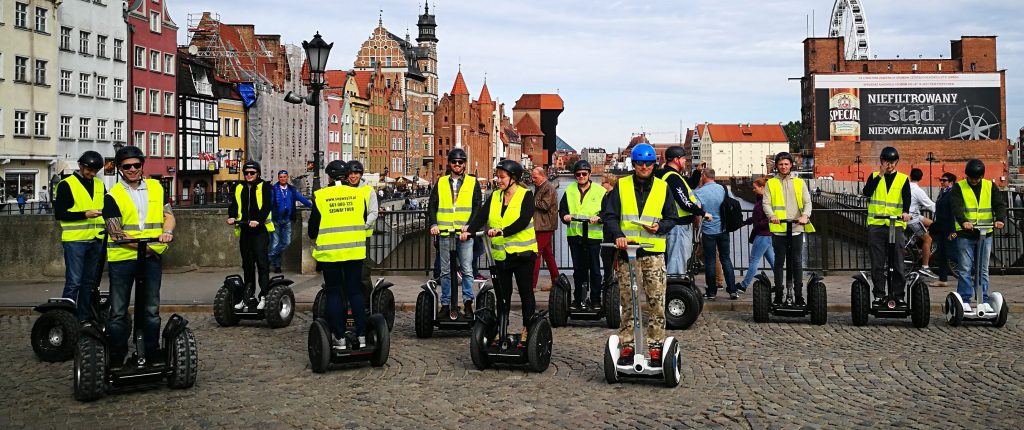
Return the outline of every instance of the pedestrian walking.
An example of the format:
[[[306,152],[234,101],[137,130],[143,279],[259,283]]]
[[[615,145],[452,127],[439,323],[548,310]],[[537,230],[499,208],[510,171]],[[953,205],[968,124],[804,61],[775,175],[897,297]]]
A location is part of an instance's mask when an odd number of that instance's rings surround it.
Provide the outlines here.
[[[706,289],[705,294],[705,300],[714,300],[717,295],[718,286],[715,280],[715,259],[716,253],[721,262],[727,289],[735,284],[735,278],[730,253],[729,233],[724,229],[720,212],[720,207],[726,195],[727,191],[723,186],[715,182],[715,171],[711,168],[702,168],[701,186],[694,191],[705,212],[705,216],[701,225],[702,239],[702,244],[704,252]]]
[[[940,177],[940,190],[935,207],[934,221],[929,228],[929,233],[934,239],[936,246],[935,258],[938,264],[938,281],[931,286],[948,287],[948,279],[949,275],[957,276],[950,262],[957,262],[960,254],[957,247],[955,221],[952,210],[952,188],[957,180],[957,176],[947,171]]]
[[[541,167],[535,167],[531,172],[531,177],[535,185],[535,210],[534,217],[539,256],[536,260],[533,275],[533,285],[536,289],[542,259],[546,264],[552,282],[540,291],[549,291],[559,276],[558,266],[553,253],[553,236],[558,224],[558,218],[557,214],[558,204],[557,191],[548,179],[547,172]]]
[[[17,205],[19,209],[19,214],[23,215],[24,214],[24,210],[26,203],[26,198],[25,193],[26,192],[22,191],[17,194],[16,199]]]
[[[49,213],[51,208],[51,194],[47,191],[47,187],[45,185],[41,187],[41,190],[38,194],[38,201],[37,214],[45,213]]]
[[[273,268],[274,273],[281,273],[281,257],[290,244],[292,235],[292,225],[297,219],[298,211],[295,204],[300,203],[306,207],[312,207],[312,203],[301,194],[298,189],[289,183],[289,171],[280,169],[277,176],[277,182],[273,187],[274,212],[273,221],[275,229],[271,236],[271,240],[269,256],[270,263]]]
[[[767,259],[770,268],[775,268],[775,252],[772,245],[772,236],[769,226],[769,220],[763,208],[765,189],[768,178],[763,176],[753,181],[753,188],[756,198],[751,217],[745,220],[743,224],[752,226],[748,242],[752,245],[748,261],[748,268],[743,280],[734,287],[733,291],[745,292],[752,283],[760,265],[762,258]]]

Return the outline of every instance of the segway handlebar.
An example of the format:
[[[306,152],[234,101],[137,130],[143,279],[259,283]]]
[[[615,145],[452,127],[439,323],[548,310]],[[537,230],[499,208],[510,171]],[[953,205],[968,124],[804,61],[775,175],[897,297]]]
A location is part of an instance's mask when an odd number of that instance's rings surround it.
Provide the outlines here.
[[[125,239],[113,241],[118,245],[135,244],[146,244],[159,242],[159,238],[134,238],[130,239]]]
[[[874,215],[873,218],[875,219],[896,220],[901,218],[901,216],[887,215]]]
[[[590,217],[583,215],[572,215],[571,217],[571,221],[581,222],[585,222],[589,223],[591,217]]]

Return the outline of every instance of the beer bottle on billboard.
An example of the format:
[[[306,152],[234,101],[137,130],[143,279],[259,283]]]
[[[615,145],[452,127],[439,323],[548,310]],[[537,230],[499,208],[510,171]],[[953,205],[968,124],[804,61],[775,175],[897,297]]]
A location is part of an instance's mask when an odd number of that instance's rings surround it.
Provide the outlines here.
[[[858,88],[831,88],[829,92],[829,124],[831,141],[860,141],[861,130],[860,123],[860,101]]]

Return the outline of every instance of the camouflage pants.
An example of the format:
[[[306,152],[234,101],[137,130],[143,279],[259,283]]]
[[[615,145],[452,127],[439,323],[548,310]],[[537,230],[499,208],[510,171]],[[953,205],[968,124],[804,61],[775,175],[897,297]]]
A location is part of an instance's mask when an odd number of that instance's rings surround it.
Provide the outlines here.
[[[641,292],[646,296],[646,304],[640,303],[643,313],[648,319],[645,335],[648,344],[663,342],[665,337],[665,323],[664,312],[667,275],[664,254],[656,254],[637,258],[634,269],[638,285],[638,299]],[[620,345],[632,345],[634,341],[633,314],[629,264],[625,253],[620,253],[617,258],[615,269],[619,287],[620,303],[622,311],[619,333]]]

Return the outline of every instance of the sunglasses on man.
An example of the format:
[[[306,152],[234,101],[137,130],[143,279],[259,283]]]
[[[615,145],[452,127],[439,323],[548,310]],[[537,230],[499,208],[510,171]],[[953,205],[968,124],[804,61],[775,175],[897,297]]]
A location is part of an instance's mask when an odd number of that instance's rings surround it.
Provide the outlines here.
[[[576,172],[574,175],[579,178],[581,177],[585,177],[589,176],[589,172],[582,171],[584,172]]]
[[[246,176],[251,175],[255,175],[258,173],[255,171],[244,171],[244,173]]]
[[[137,170],[142,168],[143,164],[142,162],[138,162],[136,163],[126,163],[121,165],[121,169],[124,170]]]
[[[649,167],[654,165],[655,163],[652,161],[636,161],[633,163],[637,166],[642,167]]]
[[[450,162],[450,164],[455,165],[463,165],[466,163],[465,160],[454,160]]]

